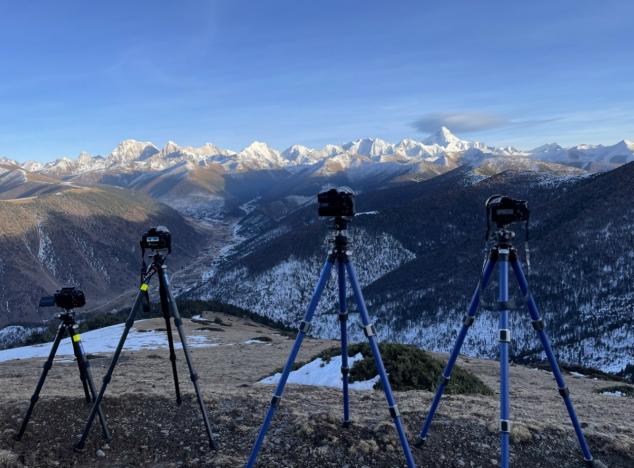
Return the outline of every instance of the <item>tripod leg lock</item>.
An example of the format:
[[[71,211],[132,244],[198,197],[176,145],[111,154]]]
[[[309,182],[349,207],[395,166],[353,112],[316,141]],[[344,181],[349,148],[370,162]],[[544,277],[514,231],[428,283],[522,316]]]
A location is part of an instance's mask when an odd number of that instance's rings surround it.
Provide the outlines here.
[[[510,432],[511,428],[511,421],[509,420],[500,420],[500,432],[504,432],[506,433]]]
[[[341,370],[341,374],[345,376],[349,374],[350,370],[350,368],[348,367],[343,367],[342,365]]]
[[[568,387],[564,387],[558,389],[560,395],[565,399],[569,397],[570,393]]]
[[[346,313],[342,313],[338,314],[338,317],[339,321],[344,322],[348,319],[348,312],[344,312]]]
[[[274,395],[271,400],[270,406],[272,407],[276,407],[280,405],[279,404],[281,400],[281,396]]]
[[[511,339],[511,333],[509,329],[500,329],[499,332],[499,341],[502,343],[510,343]]]
[[[373,324],[367,324],[369,325],[362,326],[363,331],[366,337],[369,338],[372,336],[376,336],[376,330]]]
[[[449,382],[450,381],[450,377],[447,377],[441,374],[438,379],[437,381],[436,388],[438,388],[442,386],[446,386]]]
[[[534,329],[538,332],[543,331],[545,327],[544,321],[541,319],[537,319],[539,320],[534,320],[531,322]]]
[[[181,317],[174,317],[174,323],[177,328],[182,326],[182,321]]]
[[[517,302],[513,299],[506,301],[499,301],[497,302],[495,307],[494,308],[495,311],[514,310],[519,308]]]
[[[400,417],[400,412],[397,405],[395,404],[394,406],[390,406],[389,409],[390,414],[392,418],[396,419],[396,418]]]
[[[195,383],[198,379],[198,374],[194,372],[190,373],[190,378],[193,383]]]
[[[304,320],[303,319],[298,328],[299,332],[301,332],[305,334],[308,334],[312,327],[311,323]]]
[[[466,314],[463,319],[463,325],[467,327],[470,327],[474,322],[476,317]]]

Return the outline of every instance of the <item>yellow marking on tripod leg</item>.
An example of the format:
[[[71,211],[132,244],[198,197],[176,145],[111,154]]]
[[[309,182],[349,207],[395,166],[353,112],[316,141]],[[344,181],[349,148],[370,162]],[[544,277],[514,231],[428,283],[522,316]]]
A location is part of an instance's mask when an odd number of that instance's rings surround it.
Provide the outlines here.
[[[149,288],[149,285],[147,283],[143,283],[140,287],[140,290],[144,292],[147,292]]]
[[[79,342],[81,339],[81,335],[79,334],[74,334],[72,338],[73,342]]]

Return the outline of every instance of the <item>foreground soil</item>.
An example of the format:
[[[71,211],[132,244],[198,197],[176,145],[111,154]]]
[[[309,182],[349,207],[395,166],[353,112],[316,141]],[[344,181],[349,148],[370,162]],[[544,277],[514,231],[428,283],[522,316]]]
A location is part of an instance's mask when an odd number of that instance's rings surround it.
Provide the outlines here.
[[[177,350],[184,401],[180,407],[176,405],[167,349],[125,352],[110,384],[103,407],[114,439],[108,444],[103,443],[96,423],[84,453],[73,453],[72,446],[81,432],[87,411],[74,362],[64,356],[57,360],[50,373],[24,438],[19,442],[12,439],[26,408],[45,359],[0,362],[0,466],[48,467],[53,466],[150,466],[154,467],[199,466],[235,467],[244,465],[274,388],[255,383],[284,364],[293,340],[275,331],[246,320],[209,313],[207,318],[220,320],[210,325],[186,321],[188,335],[206,335],[216,346],[191,350],[220,449],[211,452],[181,353]],[[341,426],[341,395],[339,390],[289,385],[260,455],[259,466],[404,467],[402,452],[381,391],[353,392],[350,400],[354,424],[345,430]],[[512,465],[523,467],[584,467],[576,439],[550,373],[520,366],[511,366]],[[424,449],[412,449],[418,465],[424,467],[486,467],[498,465],[497,396],[445,396]],[[612,467],[634,467],[634,411],[631,398],[602,395],[596,391],[611,386],[610,382],[567,376],[568,384],[595,457]],[[433,394],[425,391],[411,391],[395,393],[411,441],[415,439]],[[462,358],[459,364],[481,377],[493,390],[497,388],[498,367],[496,362]],[[308,339],[298,359],[303,360],[332,345],[332,341]],[[99,385],[110,357],[96,355],[91,360],[95,380]],[[165,327],[158,319],[137,323],[139,331]],[[255,337],[267,337],[271,342],[252,342]]]

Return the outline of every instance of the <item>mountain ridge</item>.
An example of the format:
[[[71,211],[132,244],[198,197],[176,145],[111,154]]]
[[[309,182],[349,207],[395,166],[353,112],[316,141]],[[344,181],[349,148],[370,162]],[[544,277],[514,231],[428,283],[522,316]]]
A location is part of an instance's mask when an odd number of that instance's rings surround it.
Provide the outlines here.
[[[296,143],[283,150],[278,150],[263,142],[255,140],[240,151],[221,148],[209,142],[199,147],[181,146],[170,140],[160,149],[151,142],[131,139],[123,140],[106,156],[92,156],[83,151],[76,159],[64,157],[45,163],[29,161],[21,163],[7,158],[7,162],[31,171],[66,177],[85,172],[119,169],[160,170],[184,160],[201,165],[217,163],[230,172],[241,172],[253,170],[278,169],[309,165],[345,154],[369,157],[370,162],[398,161],[411,163],[424,161],[445,165],[447,155],[476,149],[488,154],[510,157],[521,156],[572,166],[593,171],[606,170],[634,160],[634,142],[624,139],[612,145],[594,145],[582,144],[566,148],[556,143],[545,144],[529,150],[521,150],[511,147],[490,146],[480,142],[460,139],[445,127],[421,140],[405,138],[395,144],[379,138],[362,138],[338,145],[329,144],[320,149],[310,148]]]

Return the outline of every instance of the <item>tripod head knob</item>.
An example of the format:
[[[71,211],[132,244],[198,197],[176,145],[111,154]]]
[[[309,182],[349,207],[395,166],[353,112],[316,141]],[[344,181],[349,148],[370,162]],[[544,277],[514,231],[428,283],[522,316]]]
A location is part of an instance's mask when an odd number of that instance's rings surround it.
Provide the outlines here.
[[[515,232],[505,228],[502,228],[498,230],[493,234],[494,239],[499,243],[509,243],[514,239],[516,235]]]
[[[348,220],[342,216],[338,216],[334,218],[333,223],[333,230],[338,232],[347,230],[348,224]]]

